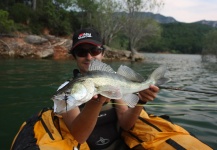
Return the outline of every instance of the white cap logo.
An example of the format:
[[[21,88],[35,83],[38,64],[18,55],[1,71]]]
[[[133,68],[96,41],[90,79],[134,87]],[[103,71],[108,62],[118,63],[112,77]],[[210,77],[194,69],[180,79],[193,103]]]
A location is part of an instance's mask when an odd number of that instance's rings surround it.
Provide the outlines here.
[[[92,37],[91,33],[81,33],[80,35],[79,33],[78,39],[80,40],[81,39],[88,38]]]

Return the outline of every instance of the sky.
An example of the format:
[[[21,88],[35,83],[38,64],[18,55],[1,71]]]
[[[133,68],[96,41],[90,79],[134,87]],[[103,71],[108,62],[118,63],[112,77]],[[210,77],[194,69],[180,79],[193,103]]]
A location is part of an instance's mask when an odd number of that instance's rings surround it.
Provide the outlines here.
[[[198,21],[203,20],[213,21],[217,21],[217,0],[164,0],[165,5],[164,6],[158,13],[160,13],[160,14],[168,17],[172,17],[178,21],[183,22],[189,23]]]

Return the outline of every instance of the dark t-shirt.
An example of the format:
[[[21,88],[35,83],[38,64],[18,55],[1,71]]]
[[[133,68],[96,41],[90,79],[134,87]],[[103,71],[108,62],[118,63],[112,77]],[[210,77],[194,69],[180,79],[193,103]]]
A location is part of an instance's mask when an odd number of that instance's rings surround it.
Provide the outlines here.
[[[105,110],[101,111],[98,117],[98,119],[95,127],[88,139],[87,142],[91,150],[92,149],[96,150],[99,149],[103,149],[107,147],[113,143],[116,140],[120,138],[119,128],[117,124],[117,118],[116,113],[114,107],[111,105],[110,109]],[[103,107],[109,107],[104,105]],[[109,105],[111,104],[107,104],[105,105]]]

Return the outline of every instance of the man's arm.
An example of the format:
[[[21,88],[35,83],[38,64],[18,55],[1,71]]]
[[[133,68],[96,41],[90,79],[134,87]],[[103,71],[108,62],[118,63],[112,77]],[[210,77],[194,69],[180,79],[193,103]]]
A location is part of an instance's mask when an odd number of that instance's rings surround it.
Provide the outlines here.
[[[130,130],[133,126],[138,118],[143,108],[143,106],[136,106],[133,108],[128,108],[128,106],[123,104],[125,103],[121,100],[117,100],[118,105],[119,104],[121,104],[116,106],[117,112],[116,110],[120,126],[125,130]],[[151,85],[149,89],[143,90],[144,91],[139,92],[139,96],[140,100],[144,102],[152,101],[156,98],[158,91],[159,93],[159,88],[157,86]]]
[[[86,141],[93,130],[96,124],[98,116],[104,102],[108,100],[109,99],[101,96],[95,96],[95,98],[87,102],[81,112],[80,111],[78,107],[67,112],[62,114],[63,118],[64,121],[69,130],[72,135],[79,143],[83,143]]]

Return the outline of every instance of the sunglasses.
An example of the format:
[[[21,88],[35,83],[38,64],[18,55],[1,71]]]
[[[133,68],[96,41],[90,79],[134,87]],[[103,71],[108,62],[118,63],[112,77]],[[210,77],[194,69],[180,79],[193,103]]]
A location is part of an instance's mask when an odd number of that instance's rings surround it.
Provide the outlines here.
[[[76,56],[81,57],[85,57],[89,54],[88,53],[92,56],[96,56],[103,52],[103,48],[101,47],[93,47],[88,49],[80,47],[79,47],[75,49],[74,52]]]

